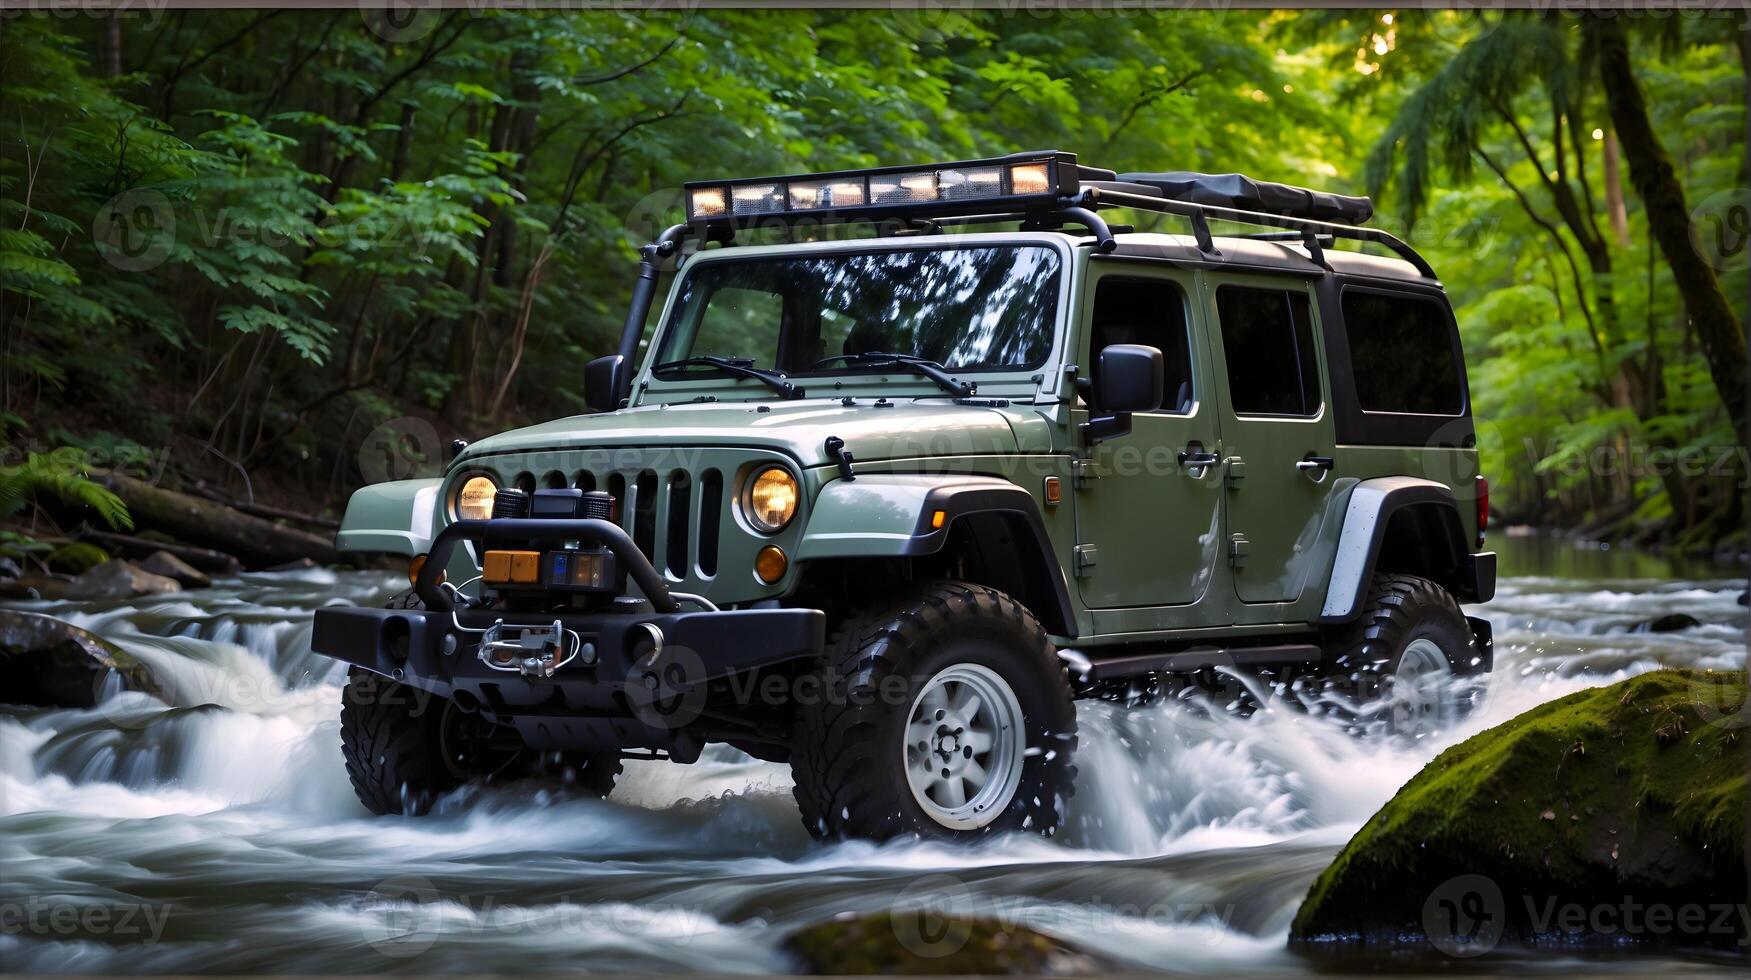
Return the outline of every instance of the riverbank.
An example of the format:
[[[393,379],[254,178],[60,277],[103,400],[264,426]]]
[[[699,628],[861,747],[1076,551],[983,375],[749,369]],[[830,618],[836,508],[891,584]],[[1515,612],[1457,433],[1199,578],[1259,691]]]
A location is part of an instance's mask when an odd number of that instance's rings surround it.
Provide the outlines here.
[[[1745,577],[1751,565],[1751,551],[1746,550],[1743,534],[1725,539],[1708,548],[1687,552],[1673,547],[1645,546],[1622,540],[1605,539],[1588,535],[1584,530],[1549,528],[1523,524],[1493,527],[1489,533],[1486,548],[1497,551],[1503,562],[1521,562],[1521,568],[1501,566],[1501,574],[1533,573],[1594,578],[1603,574],[1656,577],[1663,575],[1698,578]]]

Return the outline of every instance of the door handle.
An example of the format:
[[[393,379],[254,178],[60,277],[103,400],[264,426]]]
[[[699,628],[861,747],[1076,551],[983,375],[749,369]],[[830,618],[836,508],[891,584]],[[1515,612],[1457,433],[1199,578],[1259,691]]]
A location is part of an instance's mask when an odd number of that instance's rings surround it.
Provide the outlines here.
[[[1216,465],[1220,460],[1218,454],[1212,452],[1196,451],[1182,451],[1177,454],[1178,463],[1184,467],[1201,468]]]
[[[1318,456],[1311,454],[1295,463],[1296,469],[1303,472],[1318,470],[1332,471],[1334,467],[1334,458],[1327,456]]]

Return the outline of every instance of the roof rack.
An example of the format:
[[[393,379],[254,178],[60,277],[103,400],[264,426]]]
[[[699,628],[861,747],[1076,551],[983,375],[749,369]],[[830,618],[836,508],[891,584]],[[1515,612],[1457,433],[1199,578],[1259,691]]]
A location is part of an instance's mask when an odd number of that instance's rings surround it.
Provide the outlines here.
[[[1081,224],[1094,236],[1096,251],[1111,251],[1117,244],[1099,210],[1122,208],[1186,217],[1199,251],[1214,258],[1220,255],[1208,223],[1220,220],[1284,230],[1245,236],[1256,240],[1300,242],[1313,263],[1329,271],[1325,250],[1338,239],[1381,245],[1412,265],[1423,278],[1436,278],[1432,267],[1409,245],[1387,232],[1360,226],[1373,215],[1372,201],[1229,174],[1178,172],[1121,174],[1079,164],[1074,153],[1048,150],[917,167],[888,167],[747,179],[688,182],[684,187],[688,223],[665,233],[664,240],[676,240],[690,231],[705,241],[729,242],[738,228],[792,228],[874,222],[887,233],[915,232],[950,225],[1019,221],[1030,230]]]
[[[1118,246],[1113,232],[1098,211],[1122,208],[1186,217],[1200,252],[1213,258],[1221,256],[1209,227],[1211,218],[1283,230],[1243,236],[1257,241],[1299,241],[1315,266],[1331,271],[1324,251],[1337,239],[1382,245],[1412,265],[1423,278],[1436,279],[1433,269],[1411,246],[1387,232],[1357,226],[1373,215],[1371,201],[1254,180],[1239,174],[1214,175],[1185,172],[1123,174],[1079,164],[1074,153],[1048,150],[920,167],[888,167],[750,179],[688,182],[683,188],[687,222],[670,227],[640,250],[640,269],[618,347],[614,384],[623,398],[630,386],[630,373],[621,369],[632,362],[654,298],[661,265],[690,238],[729,243],[739,228],[799,228],[873,221],[887,234],[930,232],[947,225],[990,224],[1018,221],[1024,230],[1058,229],[1073,223],[1089,229],[1096,252],[1109,252]]]

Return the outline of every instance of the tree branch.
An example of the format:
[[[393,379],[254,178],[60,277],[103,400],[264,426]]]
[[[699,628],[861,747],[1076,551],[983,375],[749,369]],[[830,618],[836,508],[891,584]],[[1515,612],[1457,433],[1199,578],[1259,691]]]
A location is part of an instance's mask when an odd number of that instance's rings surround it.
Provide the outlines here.
[[[1473,150],[1498,177],[1502,184],[1509,189],[1529,218],[1548,233],[1561,250],[1570,268],[1581,311],[1587,325],[1589,334],[1603,367],[1605,351],[1590,309],[1585,300],[1587,294],[1578,264],[1558,228],[1551,222],[1538,213],[1524,193],[1508,176],[1505,170],[1480,146],[1474,144]]]
[[[238,43],[263,24],[286,11],[282,9],[274,9],[257,16],[241,29],[191,61],[186,58],[167,76],[162,102],[162,118],[170,118],[174,91],[182,77],[223,51]]]
[[[636,63],[601,76],[586,79],[582,78],[572,79],[571,84],[578,87],[587,87],[612,82],[628,76],[644,69],[662,58],[683,39],[683,35],[678,34],[652,55]]]

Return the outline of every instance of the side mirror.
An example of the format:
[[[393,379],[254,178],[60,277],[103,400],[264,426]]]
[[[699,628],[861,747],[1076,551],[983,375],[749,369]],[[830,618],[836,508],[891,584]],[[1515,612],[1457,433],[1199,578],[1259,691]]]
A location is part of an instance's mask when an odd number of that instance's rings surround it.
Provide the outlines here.
[[[1111,344],[1102,349],[1098,357],[1093,384],[1094,403],[1098,410],[1084,426],[1085,438],[1089,445],[1130,433],[1132,413],[1153,411],[1161,407],[1164,395],[1164,357],[1158,348],[1131,344]]]
[[[609,412],[617,410],[630,389],[631,373],[625,358],[619,354],[611,354],[596,358],[587,363],[584,369],[585,403],[593,410],[599,412]]]

